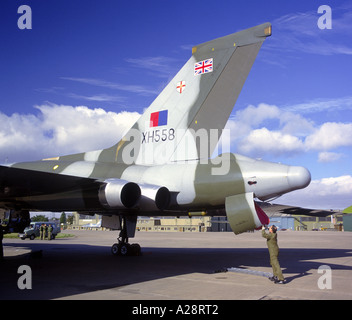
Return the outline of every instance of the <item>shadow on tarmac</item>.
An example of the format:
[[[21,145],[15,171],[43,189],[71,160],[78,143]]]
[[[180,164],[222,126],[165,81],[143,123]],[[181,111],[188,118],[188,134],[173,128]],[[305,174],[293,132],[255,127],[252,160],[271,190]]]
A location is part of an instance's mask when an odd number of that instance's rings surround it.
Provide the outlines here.
[[[28,242],[24,244],[18,242],[4,244],[14,250],[29,249],[33,251],[43,250],[42,258],[36,258],[29,253],[6,257],[0,265],[1,276],[0,281],[0,299],[49,299],[62,298],[73,295],[107,289],[120,289],[127,285],[186,274],[196,273],[213,274],[216,270],[233,267],[242,267],[251,268],[270,267],[268,251],[266,248],[168,248],[142,247],[142,256],[136,257],[116,257],[109,252],[111,247],[79,244],[65,244],[65,240],[54,243]],[[323,264],[321,259],[352,257],[352,251],[347,249],[318,249],[286,248],[280,250],[280,263],[284,273],[296,275],[286,278],[287,282],[291,282],[298,278],[306,276]],[[17,282],[21,274],[16,273],[20,265],[30,265],[32,272],[32,290],[18,290]],[[328,264],[333,269],[352,270],[352,267],[336,264]]]

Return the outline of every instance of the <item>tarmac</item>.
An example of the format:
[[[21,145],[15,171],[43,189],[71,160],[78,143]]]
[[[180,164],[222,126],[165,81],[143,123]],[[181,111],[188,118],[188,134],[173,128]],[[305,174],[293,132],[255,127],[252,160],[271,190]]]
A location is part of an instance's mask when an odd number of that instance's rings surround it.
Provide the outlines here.
[[[142,256],[118,257],[112,255],[110,250],[118,235],[118,231],[77,231],[67,230],[76,237],[52,240],[3,239],[5,261],[0,262],[0,300],[47,300],[52,299],[75,300],[150,300],[159,300],[196,301],[247,300],[352,300],[352,232],[316,231],[278,231],[280,251],[279,261],[286,280],[286,284],[275,284],[266,277],[272,272],[265,240],[259,231],[237,235],[230,232],[216,233],[192,233],[136,232],[136,238],[130,239],[130,243],[139,243],[142,248]],[[19,269],[22,265],[29,266],[25,271]],[[32,288],[19,289],[23,286]]]

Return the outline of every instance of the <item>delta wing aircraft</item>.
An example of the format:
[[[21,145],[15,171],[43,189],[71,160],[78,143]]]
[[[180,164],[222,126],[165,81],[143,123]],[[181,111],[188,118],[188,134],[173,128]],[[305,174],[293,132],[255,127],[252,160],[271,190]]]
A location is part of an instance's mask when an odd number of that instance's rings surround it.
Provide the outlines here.
[[[74,211],[86,214],[102,214],[102,226],[120,230],[118,241],[112,247],[112,253],[118,255],[140,254],[139,244],[129,244],[128,239],[135,236],[137,216],[180,216],[197,214],[226,216],[234,233],[238,234],[258,228],[269,223],[268,217],[260,207],[257,200],[267,201],[288,192],[306,187],[311,179],[309,171],[303,167],[285,165],[252,159],[234,153],[223,153],[215,157],[211,157],[255,59],[265,39],[271,35],[271,23],[261,25],[201,44],[193,47],[191,57],[140,118],[118,143],[110,148],[0,167],[0,207],[10,212],[10,228],[22,229],[30,222],[29,211]]]

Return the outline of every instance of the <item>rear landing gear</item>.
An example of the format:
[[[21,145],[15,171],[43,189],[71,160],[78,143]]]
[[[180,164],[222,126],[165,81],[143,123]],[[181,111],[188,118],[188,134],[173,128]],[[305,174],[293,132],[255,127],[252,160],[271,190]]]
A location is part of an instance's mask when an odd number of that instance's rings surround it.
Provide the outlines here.
[[[134,221],[130,221],[124,217],[122,217],[122,228],[119,235],[118,239],[118,243],[114,243],[111,248],[111,251],[113,255],[118,256],[140,256],[141,254],[141,248],[139,244],[129,244],[128,241],[128,227],[132,226],[129,226],[129,222],[132,222],[135,231],[135,225]]]
[[[139,244],[134,244],[124,243],[120,242],[122,243],[116,243],[112,245],[111,250],[112,254],[118,256],[140,256],[141,254],[141,248]]]

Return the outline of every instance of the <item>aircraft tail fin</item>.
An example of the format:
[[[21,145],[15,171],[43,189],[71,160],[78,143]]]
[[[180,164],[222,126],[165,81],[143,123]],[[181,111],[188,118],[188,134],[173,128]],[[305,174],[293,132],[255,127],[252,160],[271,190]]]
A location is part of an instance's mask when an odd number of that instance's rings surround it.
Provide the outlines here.
[[[256,57],[263,42],[271,33],[271,23],[267,23],[204,43],[193,47],[191,57],[119,143],[110,148],[101,151],[97,157],[99,161],[124,163],[129,164],[135,163],[144,165],[161,164],[180,161],[196,160],[210,157],[219,139]],[[210,136],[214,131],[218,134],[215,138]]]

